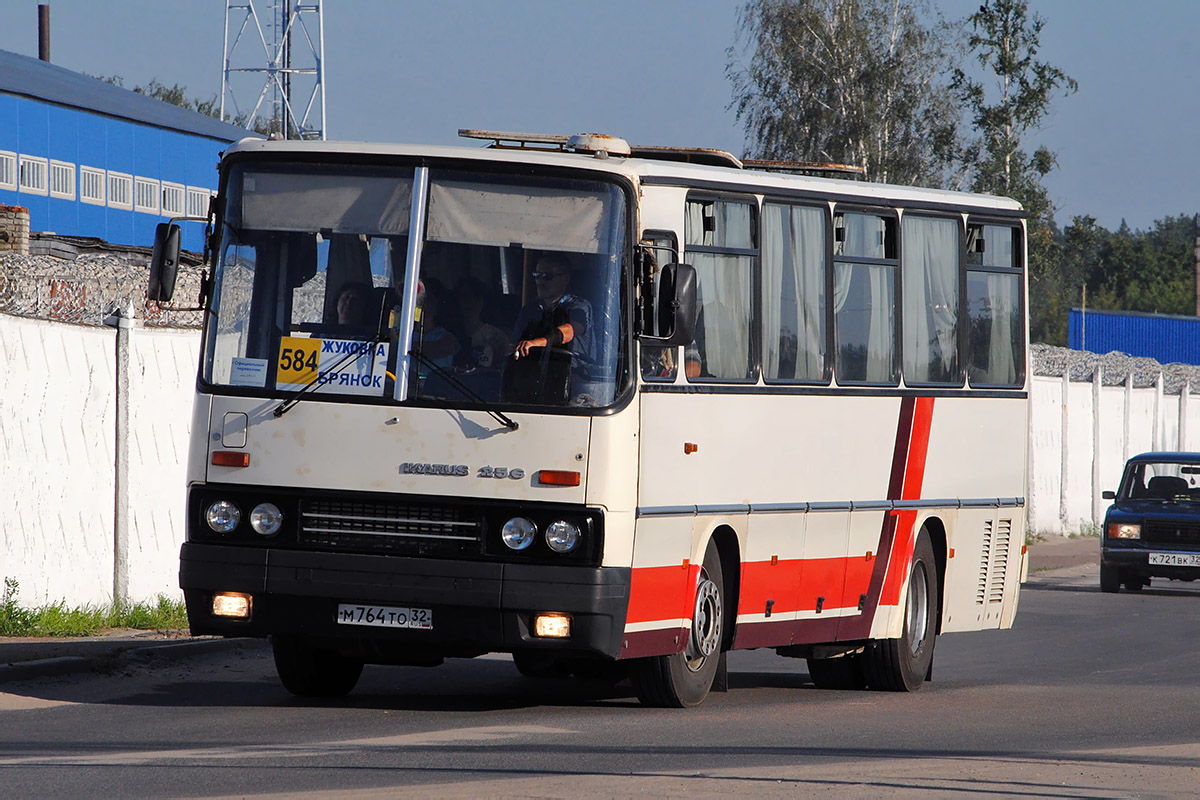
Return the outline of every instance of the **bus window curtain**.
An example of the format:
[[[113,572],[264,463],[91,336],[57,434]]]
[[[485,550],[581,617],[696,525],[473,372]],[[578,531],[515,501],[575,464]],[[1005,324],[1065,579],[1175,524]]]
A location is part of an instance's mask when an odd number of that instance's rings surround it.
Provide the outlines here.
[[[904,316],[903,340],[904,374],[906,380],[914,382],[954,382],[958,381],[957,348],[958,277],[957,265],[959,242],[958,225],[956,220],[906,217],[903,223],[902,269]]]
[[[767,379],[817,380],[822,376],[824,356],[824,300],[825,218],[822,209],[765,203],[763,215],[763,282],[764,288],[763,321],[764,368]],[[788,349],[794,349],[794,364],[789,364]]]

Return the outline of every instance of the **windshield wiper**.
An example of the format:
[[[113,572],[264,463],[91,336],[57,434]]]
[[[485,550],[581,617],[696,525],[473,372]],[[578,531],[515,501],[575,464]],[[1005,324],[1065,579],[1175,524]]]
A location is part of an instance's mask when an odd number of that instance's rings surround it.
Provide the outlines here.
[[[383,336],[377,335],[363,342],[357,347],[349,350],[327,371],[323,373],[319,372],[293,396],[276,407],[273,411],[273,417],[279,418],[297,404],[303,395],[313,390],[315,386],[330,382],[334,376],[340,373],[346,366],[367,353],[377,344],[383,341]]]
[[[422,364],[426,366],[469,399],[485,406],[483,410],[507,428],[516,431],[519,427],[518,423],[502,412],[486,407],[488,402],[481,396],[446,369],[434,362],[417,349],[412,349],[409,354],[414,357]]]

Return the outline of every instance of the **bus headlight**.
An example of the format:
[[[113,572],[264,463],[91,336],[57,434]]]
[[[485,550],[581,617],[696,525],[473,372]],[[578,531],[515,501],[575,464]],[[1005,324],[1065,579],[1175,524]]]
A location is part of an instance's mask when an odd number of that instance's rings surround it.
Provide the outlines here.
[[[501,530],[501,537],[505,545],[514,550],[523,550],[529,547],[537,534],[537,526],[530,520],[523,517],[513,517],[504,524]]]
[[[545,530],[545,540],[550,549],[557,553],[568,553],[577,546],[581,538],[581,533],[579,527],[573,523],[565,520],[558,520],[550,524]]]
[[[232,532],[239,525],[241,514],[237,506],[226,500],[218,500],[210,505],[205,513],[206,521],[211,530],[218,533],[225,534]]]
[[[283,517],[279,508],[271,503],[260,503],[253,510],[250,517],[250,523],[255,532],[263,536],[271,536],[278,532],[281,526]]]

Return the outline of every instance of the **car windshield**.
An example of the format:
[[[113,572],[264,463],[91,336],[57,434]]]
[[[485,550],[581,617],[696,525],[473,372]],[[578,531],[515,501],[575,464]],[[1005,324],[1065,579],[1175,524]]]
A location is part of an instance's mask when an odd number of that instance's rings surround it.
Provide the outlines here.
[[[1119,497],[1126,500],[1154,500],[1176,502],[1200,501],[1200,463],[1156,462],[1145,461],[1129,463]]]
[[[622,305],[626,216],[624,195],[616,185],[594,180],[506,176],[434,169],[429,172],[422,240],[412,249],[410,230],[416,172],[409,168],[257,164],[232,167],[227,183],[223,236],[217,268],[203,375],[208,384],[280,395],[302,391],[392,402],[399,350],[408,337],[399,334],[408,260],[417,257],[416,301],[406,398],[441,405],[596,407],[611,405],[629,379]]]

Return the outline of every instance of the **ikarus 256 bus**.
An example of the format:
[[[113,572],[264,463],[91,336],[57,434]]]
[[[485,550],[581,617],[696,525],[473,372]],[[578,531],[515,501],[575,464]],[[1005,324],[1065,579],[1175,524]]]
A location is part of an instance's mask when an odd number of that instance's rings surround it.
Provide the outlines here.
[[[179,574],[193,634],[269,637],[283,686],[301,697],[351,692],[365,663],[436,666],[446,659],[507,652],[525,675],[630,679],[645,705],[691,707],[722,683],[727,651],[760,647],[803,659],[816,686],[913,691],[929,678],[938,634],[1011,626],[1023,566],[1028,417],[1025,231],[1021,208],[1009,199],[819,177],[713,150],[633,147],[615,137],[468,132],[491,143],[463,148],[246,139],[225,151],[210,219],[203,339],[188,461],[187,526]],[[178,248],[178,226],[163,224],[151,272],[151,300],[170,300]]]

